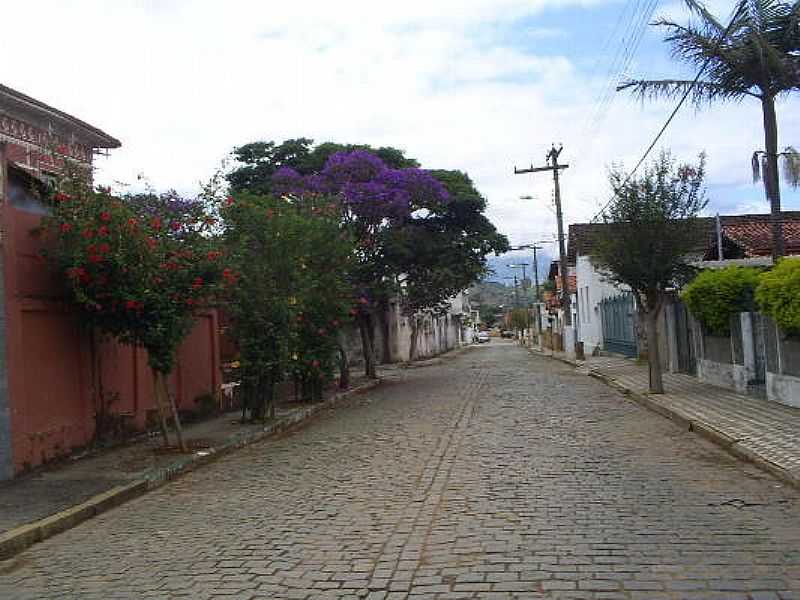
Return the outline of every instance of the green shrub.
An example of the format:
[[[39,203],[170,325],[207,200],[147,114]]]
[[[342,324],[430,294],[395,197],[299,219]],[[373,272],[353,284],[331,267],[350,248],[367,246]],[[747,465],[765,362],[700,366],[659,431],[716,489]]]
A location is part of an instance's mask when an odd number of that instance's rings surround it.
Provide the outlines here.
[[[774,320],[782,330],[788,333],[796,334],[800,333],[800,259],[783,259],[771,270],[761,274],[755,296],[759,309]]]
[[[759,282],[759,270],[754,268],[734,266],[722,269],[702,271],[684,290],[682,297],[692,314],[712,333],[722,335],[729,335],[731,316],[738,313],[754,310],[754,291]]]

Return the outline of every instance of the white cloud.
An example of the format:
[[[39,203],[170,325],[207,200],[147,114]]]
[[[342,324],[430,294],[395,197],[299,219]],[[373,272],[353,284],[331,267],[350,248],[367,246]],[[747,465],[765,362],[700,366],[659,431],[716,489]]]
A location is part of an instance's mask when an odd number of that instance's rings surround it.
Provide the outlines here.
[[[535,17],[547,7],[568,6],[579,17],[581,7],[605,0],[414,0],[406,3],[297,1],[193,2],[71,0],[58,2],[10,3],[2,9],[5,23],[36,23],[36,39],[27,27],[7,27],[0,42],[0,53],[14,58],[0,66],[0,81],[98,125],[123,141],[123,147],[101,162],[101,179],[135,181],[137,172],[145,172],[157,187],[190,191],[209,176],[233,146],[253,140],[297,137],[398,146],[430,167],[466,169],[490,201],[489,214],[516,244],[553,233],[555,219],[548,207],[553,182],[545,175],[513,176],[513,166],[541,162],[550,143],[564,143],[563,159],[571,165],[562,179],[567,220],[587,220],[606,197],[605,165],[621,160],[631,167],[669,112],[668,104],[642,106],[623,96],[616,97],[600,128],[586,129],[602,79],[581,70],[565,56],[532,54],[504,43],[492,34],[526,19],[522,32],[532,36],[562,35],[560,31],[536,27]],[[691,157],[704,148],[710,154],[710,176],[716,183],[745,184],[750,152],[761,144],[760,109],[748,102],[697,114],[688,109],[679,116],[663,141],[682,157]],[[800,118],[782,109],[782,134],[799,131]],[[535,194],[537,201],[519,201],[519,194]]]

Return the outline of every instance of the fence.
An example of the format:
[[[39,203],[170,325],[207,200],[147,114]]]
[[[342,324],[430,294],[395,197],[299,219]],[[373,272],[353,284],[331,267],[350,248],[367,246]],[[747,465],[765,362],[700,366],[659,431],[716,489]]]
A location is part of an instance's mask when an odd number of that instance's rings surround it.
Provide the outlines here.
[[[732,315],[729,335],[712,335],[696,323],[699,333],[697,337],[698,376],[702,381],[729,388],[738,392],[800,407],[800,339],[782,332],[771,318],[756,312],[745,312]]]

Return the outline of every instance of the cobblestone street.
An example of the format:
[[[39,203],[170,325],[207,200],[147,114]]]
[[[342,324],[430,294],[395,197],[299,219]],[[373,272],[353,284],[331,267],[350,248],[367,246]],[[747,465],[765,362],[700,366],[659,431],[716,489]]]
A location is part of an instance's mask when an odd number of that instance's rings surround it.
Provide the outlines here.
[[[514,344],[495,340],[434,366],[408,370],[294,433],[249,447],[32,548],[0,566],[0,599],[226,598],[247,599],[400,598],[718,599],[800,600],[800,493],[668,421],[630,402],[619,393],[557,361],[531,355]]]

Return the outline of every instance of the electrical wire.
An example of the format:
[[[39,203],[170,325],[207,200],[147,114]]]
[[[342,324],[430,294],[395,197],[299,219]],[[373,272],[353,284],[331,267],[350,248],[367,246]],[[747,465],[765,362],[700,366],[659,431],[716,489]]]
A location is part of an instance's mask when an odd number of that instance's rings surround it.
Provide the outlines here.
[[[624,187],[638,170],[671,123],[678,112],[685,102],[707,67],[711,60],[711,55],[717,50],[728,35],[745,6],[744,3],[740,3],[738,8],[732,16],[728,25],[724,31],[720,34],[715,43],[713,48],[701,66],[692,82],[686,89],[675,107],[664,124],[654,138],[641,157],[632,171],[628,173],[625,179],[618,189]],[[616,189],[610,198],[596,214],[590,222],[595,222],[605,211],[611,204],[617,196],[618,192]]]

